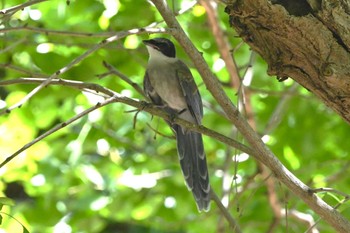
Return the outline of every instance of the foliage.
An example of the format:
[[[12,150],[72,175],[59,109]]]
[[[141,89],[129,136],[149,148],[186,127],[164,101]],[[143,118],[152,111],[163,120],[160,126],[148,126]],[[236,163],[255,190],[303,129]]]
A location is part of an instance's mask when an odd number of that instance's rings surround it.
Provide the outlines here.
[[[98,109],[32,146],[1,168],[0,195],[16,200],[15,205],[7,205],[3,212],[13,216],[31,232],[204,232],[213,232],[229,228],[213,202],[209,213],[198,213],[192,195],[185,187],[178,163],[175,141],[169,127],[160,119],[141,112],[134,118],[133,108],[117,102]],[[266,74],[267,67],[262,59],[254,56],[229,27],[223,4],[217,8],[221,25],[234,49],[233,54],[242,78],[251,64],[253,69],[252,81],[247,83],[238,90],[228,85],[230,78],[221,58],[215,39],[208,26],[206,13],[203,7],[197,4],[177,17],[195,45],[199,49],[233,101],[244,109],[243,100],[249,96],[250,113],[257,130],[286,167],[304,182],[315,188],[328,187],[350,194],[349,177],[345,175],[349,168],[348,125],[306,90],[290,81],[280,82]],[[159,27],[166,27],[159,14],[151,3],[126,0],[82,1],[71,1],[68,6],[65,1],[42,2],[23,9],[10,16],[1,17],[0,81],[23,77],[48,77],[115,32],[145,27],[157,21]],[[212,188],[222,197],[229,188],[230,212],[246,232],[267,232],[275,217],[269,202],[265,180],[256,161],[209,137],[204,137]],[[103,97],[60,85],[44,87],[20,108],[0,116],[0,141],[1,161],[41,134],[100,101]],[[143,75],[148,56],[141,39],[158,36],[170,37],[163,34],[150,35],[145,34],[131,35],[103,47],[84,59],[59,77],[67,79],[99,84],[130,98],[145,99],[142,95],[119,77],[112,74],[104,75],[108,70],[103,64],[104,60],[127,76],[134,83],[142,85]],[[191,68],[205,104],[204,126],[241,141],[234,128],[220,112],[213,98],[206,90],[197,71]],[[0,87],[1,108],[9,107],[24,98],[38,84],[18,84]],[[318,219],[316,215],[287,189],[277,183],[274,188],[281,206],[290,210],[297,210]],[[273,232],[303,232],[310,226],[288,214],[288,222],[282,219]],[[0,213],[2,217],[1,227],[8,232],[16,232],[23,227],[16,221]],[[345,198],[337,194],[324,193],[324,199],[333,206]],[[186,8],[191,2],[185,0],[169,2],[175,11]],[[1,8],[5,9],[24,2],[17,0],[2,2]],[[191,62],[181,48],[176,44],[179,57],[191,66]],[[317,226],[321,232],[333,232],[322,220]],[[338,209],[349,219],[350,213],[349,209],[345,203]],[[277,117],[281,121],[272,121],[273,114],[287,96]],[[51,30],[90,34],[92,35],[55,33]],[[273,123],[268,133],[266,128],[271,120]]]

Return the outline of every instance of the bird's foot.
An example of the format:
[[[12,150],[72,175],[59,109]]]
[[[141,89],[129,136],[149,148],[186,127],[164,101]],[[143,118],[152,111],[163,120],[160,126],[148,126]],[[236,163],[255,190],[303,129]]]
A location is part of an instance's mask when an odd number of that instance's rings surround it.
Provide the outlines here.
[[[188,109],[183,109],[179,111],[175,111],[173,110],[169,111],[170,121],[171,124],[173,125],[176,118],[187,110]]]
[[[153,106],[153,104],[145,101],[140,101],[141,106],[140,111],[141,111],[148,107]]]

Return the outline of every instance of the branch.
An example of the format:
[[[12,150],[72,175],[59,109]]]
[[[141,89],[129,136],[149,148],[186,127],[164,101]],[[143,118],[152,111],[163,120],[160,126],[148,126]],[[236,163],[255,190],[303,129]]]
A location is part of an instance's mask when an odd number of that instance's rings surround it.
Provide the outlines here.
[[[108,75],[109,74],[113,74],[118,76],[124,81],[130,85],[132,87],[140,94],[146,98],[148,97],[144,94],[144,93],[143,89],[137,84],[134,82],[130,80],[130,78],[125,75],[118,70],[110,64],[104,61],[103,64],[109,71]],[[102,75],[99,75],[99,78],[102,78]]]
[[[217,79],[215,79],[211,71],[201,55],[187,36],[166,4],[166,2],[162,0],[151,0],[155,5],[169,27],[175,29],[171,33],[182,46],[195,65],[199,73],[200,73],[207,88],[225,112],[227,116],[242,134],[254,150],[253,156],[259,161],[269,168],[279,180],[289,188],[294,194],[300,198],[335,229],[340,232],[347,232],[350,227],[350,222],[316,195],[309,191],[311,189],[302,182],[284,166],[262,141],[257,133],[252,129],[233,104],[223,90]]]
[[[111,97],[116,93],[109,89],[94,83],[90,83],[72,80],[62,79],[52,79],[52,81],[47,85],[57,85],[66,86],[80,90],[87,91],[93,91],[96,93],[102,93],[109,97]],[[22,78],[0,81],[0,86],[5,86],[17,84],[36,84],[44,82],[48,78],[36,78],[24,77]]]
[[[0,15],[6,15],[10,13],[13,14],[18,11],[21,10],[26,7],[42,2],[49,1],[47,0],[32,0],[27,2],[26,2],[22,4],[21,4],[11,7],[1,10],[0,11]]]
[[[136,108],[137,109],[142,110],[165,119],[166,120],[183,126],[193,131],[206,135],[224,143],[225,144],[235,148],[245,153],[250,154],[254,153],[252,149],[241,143],[223,135],[216,132],[203,126],[198,126],[184,120],[177,118],[173,119],[173,116],[169,116],[166,112],[150,104],[143,101],[138,101],[125,97],[121,96],[115,92],[107,88],[101,86],[97,84],[80,82],[81,81],[76,81],[60,79],[54,79],[47,85],[59,85],[68,86],[76,89],[81,90],[98,93],[102,93],[113,100],[108,99],[104,102],[100,103],[100,105],[96,105],[94,109],[85,111],[85,115],[93,110],[106,105],[113,102],[118,102],[123,103]],[[31,84],[40,83],[44,80],[40,78],[19,78],[19,79],[0,81],[0,86],[15,84]],[[68,125],[67,122],[71,123],[76,120],[74,117],[64,123],[61,123],[54,127],[55,129],[51,133],[40,139],[41,140],[47,136],[60,129],[60,126],[63,124]],[[14,157],[37,142],[40,140],[35,139],[35,143],[29,143],[15,153],[17,155],[10,155]],[[107,104],[105,102],[108,100]],[[9,159],[12,160],[13,158]]]
[[[310,190],[315,193],[320,192],[329,192],[334,193],[339,195],[344,196],[344,200],[350,200],[350,195],[335,189],[331,188],[326,188],[322,187],[324,188],[318,188]]]
[[[212,200],[216,203],[221,212],[223,213],[225,217],[228,221],[230,226],[234,232],[239,233],[241,233],[242,232],[240,228],[236,222],[232,217],[228,211],[221,202],[219,198],[213,190],[211,187],[211,196]]]

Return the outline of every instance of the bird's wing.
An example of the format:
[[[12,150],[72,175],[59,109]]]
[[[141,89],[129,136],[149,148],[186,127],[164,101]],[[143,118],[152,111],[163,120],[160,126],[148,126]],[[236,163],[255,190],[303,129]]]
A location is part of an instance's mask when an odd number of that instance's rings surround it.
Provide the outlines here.
[[[144,91],[147,97],[149,97],[152,102],[153,103],[157,105],[163,105],[163,102],[159,95],[156,92],[152,86],[149,79],[148,73],[146,71],[144,78],[143,84],[144,88]]]
[[[178,79],[184,95],[189,110],[191,114],[199,125],[201,124],[201,120],[203,116],[203,110],[201,97],[192,75],[188,67],[180,60],[179,60],[176,65],[177,66],[176,71],[176,75]]]

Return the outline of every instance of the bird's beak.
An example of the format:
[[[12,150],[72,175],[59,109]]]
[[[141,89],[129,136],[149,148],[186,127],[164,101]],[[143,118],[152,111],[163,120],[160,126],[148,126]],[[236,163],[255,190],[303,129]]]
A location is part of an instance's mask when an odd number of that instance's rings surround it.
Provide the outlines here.
[[[147,46],[149,46],[157,50],[159,50],[159,48],[155,45],[153,40],[152,39],[150,40],[143,40],[142,42]]]

